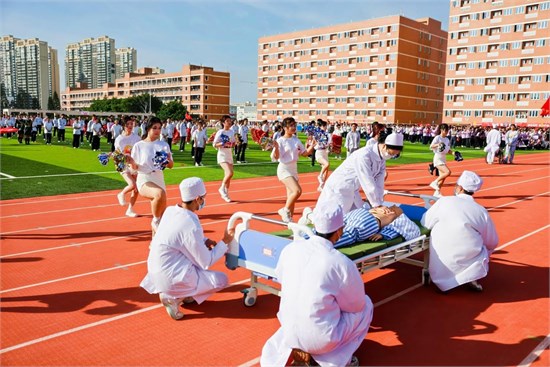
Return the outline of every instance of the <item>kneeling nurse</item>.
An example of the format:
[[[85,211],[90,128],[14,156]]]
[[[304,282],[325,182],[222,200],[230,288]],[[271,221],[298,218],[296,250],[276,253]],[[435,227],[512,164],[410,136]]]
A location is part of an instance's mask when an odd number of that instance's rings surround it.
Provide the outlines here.
[[[218,242],[205,238],[198,216],[195,212],[203,208],[205,204],[206,190],[203,180],[195,176],[184,180],[180,183],[181,203],[167,208],[160,222],[158,229],[150,245],[150,251],[147,263],[148,272],[140,285],[151,294],[159,294],[161,302],[165,307],[169,315],[174,319],[181,319],[184,315],[180,308],[180,303],[189,303],[195,301],[200,304],[212,294],[228,285],[228,278],[223,272],[207,270],[227,252],[229,243],[234,239],[234,229],[226,230],[222,241]]]

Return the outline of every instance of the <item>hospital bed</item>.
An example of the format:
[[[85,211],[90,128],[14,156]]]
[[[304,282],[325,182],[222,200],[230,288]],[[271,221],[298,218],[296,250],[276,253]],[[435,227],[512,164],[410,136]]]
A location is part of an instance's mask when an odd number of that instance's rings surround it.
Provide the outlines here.
[[[272,294],[279,295],[280,291],[275,274],[275,268],[282,249],[291,242],[293,238],[301,238],[314,235],[312,228],[292,222],[288,223],[244,212],[235,212],[228,222],[228,228],[235,227],[235,236],[226,255],[226,266],[232,270],[242,267],[251,271],[251,277],[250,286],[242,291],[244,295],[243,299],[245,306],[253,306],[256,302],[257,290],[261,289]],[[398,205],[409,218],[419,225],[421,236],[408,241],[401,237],[386,241],[366,242],[358,243],[337,249],[353,260],[361,274],[384,267],[399,261],[422,267],[422,284],[429,284],[428,259],[430,238],[428,230],[420,225],[420,220],[425,212],[437,198],[431,196],[388,191],[388,195],[403,196],[422,199],[424,206],[412,205],[386,201],[385,206]],[[283,231],[272,233],[265,233],[251,227],[256,222],[268,223],[284,227]],[[422,260],[416,259],[410,258],[420,253]],[[237,220],[241,222],[236,225]]]

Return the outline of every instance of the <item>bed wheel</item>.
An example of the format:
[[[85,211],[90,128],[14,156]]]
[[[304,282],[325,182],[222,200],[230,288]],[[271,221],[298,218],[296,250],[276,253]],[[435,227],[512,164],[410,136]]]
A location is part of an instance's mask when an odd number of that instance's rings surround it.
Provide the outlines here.
[[[257,296],[257,289],[253,287],[251,287],[243,290],[242,289],[243,297],[243,301],[245,306],[247,307],[251,307],[255,305]]]
[[[431,277],[430,279],[429,271],[426,269],[424,269],[422,273],[422,283],[424,286],[428,286],[431,282]]]

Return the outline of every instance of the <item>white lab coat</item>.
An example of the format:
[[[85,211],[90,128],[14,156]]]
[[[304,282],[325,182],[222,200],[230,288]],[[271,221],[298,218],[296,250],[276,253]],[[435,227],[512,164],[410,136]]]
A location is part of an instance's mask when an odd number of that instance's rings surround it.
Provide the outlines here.
[[[499,130],[493,128],[486,136],[486,146],[484,150],[487,154],[487,162],[492,164],[496,153],[499,149],[500,144],[502,140],[501,134]]]
[[[386,161],[381,157],[378,147],[378,143],[373,145],[364,147],[357,150],[344,161],[329,177],[326,182],[318,200],[317,205],[325,201],[336,202],[341,206],[345,214],[355,208],[362,207],[363,203],[359,191],[361,187],[372,207],[380,206],[383,202],[384,190],[384,180],[386,169]]]
[[[298,348],[310,353],[321,366],[345,366],[365,338],[372,318],[373,306],[369,297],[365,295],[363,282],[354,263],[344,255],[334,248],[331,242],[315,235],[312,239],[296,241],[285,247],[281,253],[275,272],[281,284],[281,298],[278,317],[282,327],[268,340],[263,348],[260,362],[261,366],[284,366],[290,355],[292,348]]]
[[[475,202],[472,196],[465,194],[442,197],[428,210],[422,220],[422,224],[431,230],[431,237],[429,271],[431,279],[443,292],[463,284],[485,277],[488,272],[489,257],[498,244],[498,236],[493,222],[485,208]]]
[[[148,272],[140,285],[151,294],[162,293],[172,298],[193,297],[197,303],[201,303],[218,290],[228,285],[228,278],[224,273],[208,270],[213,264],[225,254],[228,248],[226,244],[221,241],[210,251],[206,246],[202,227],[196,214],[186,209],[176,205],[167,208],[164,213],[155,236],[151,242],[149,256],[147,261]]]

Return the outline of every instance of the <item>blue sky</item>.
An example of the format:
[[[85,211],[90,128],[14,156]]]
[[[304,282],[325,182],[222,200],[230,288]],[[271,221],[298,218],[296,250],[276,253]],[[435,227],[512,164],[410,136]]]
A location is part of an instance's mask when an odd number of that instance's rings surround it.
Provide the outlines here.
[[[138,53],[138,67],[157,66],[168,72],[179,71],[184,64],[193,64],[210,66],[217,70],[231,72],[231,103],[256,100],[257,58],[257,42],[260,37],[399,14],[412,19],[430,17],[441,21],[443,29],[448,30],[449,0],[293,0],[181,0],[177,1],[157,0],[142,1],[128,0],[43,0],[39,1],[23,0],[0,0],[0,35],[12,35],[18,38],[38,38],[45,41],[59,53],[62,88],[64,88],[64,57],[66,45],[86,38],[106,35],[115,39],[117,48],[134,46]]]

